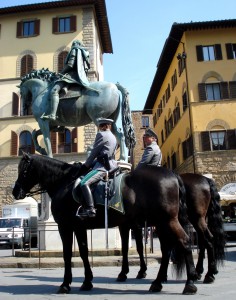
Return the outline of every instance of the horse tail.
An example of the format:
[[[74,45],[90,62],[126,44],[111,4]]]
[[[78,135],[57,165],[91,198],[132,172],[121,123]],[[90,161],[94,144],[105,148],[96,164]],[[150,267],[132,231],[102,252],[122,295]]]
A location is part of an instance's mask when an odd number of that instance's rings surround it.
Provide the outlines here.
[[[181,225],[188,236],[189,237],[191,236],[190,231],[190,224],[188,218],[187,211],[186,196],[186,192],[184,184],[181,178],[178,174],[175,174],[177,178],[179,186],[179,209],[178,218]],[[178,277],[181,277],[185,269],[185,258],[184,253],[182,247],[178,242],[174,247],[172,251],[172,259],[174,260],[175,264],[174,263],[174,268]],[[186,247],[189,249],[191,248],[191,240],[192,239],[188,238]]]
[[[215,254],[215,258],[218,264],[223,264],[223,262],[225,258],[225,249],[226,237],[223,226],[223,221],[221,208],[220,203],[220,196],[216,187],[216,186],[215,182],[211,179],[210,178],[206,178],[210,186],[211,200],[208,210],[207,214],[208,222],[208,227],[213,236],[213,243]]]
[[[122,114],[122,125],[124,132],[125,140],[125,144],[128,149],[134,148],[136,143],[135,133],[132,121],[129,103],[129,94],[125,88],[118,83],[116,85],[119,91],[121,92],[122,96],[122,102],[121,106]]]

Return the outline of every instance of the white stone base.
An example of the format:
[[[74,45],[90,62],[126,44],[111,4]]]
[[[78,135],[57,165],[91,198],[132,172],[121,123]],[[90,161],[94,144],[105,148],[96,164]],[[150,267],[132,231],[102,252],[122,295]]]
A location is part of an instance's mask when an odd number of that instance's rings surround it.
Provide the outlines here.
[[[60,236],[58,230],[57,224],[53,221],[47,220],[49,221],[39,221],[38,227],[39,231],[39,246],[40,250],[62,250],[62,244]],[[106,249],[106,233],[105,229],[96,229],[87,231],[88,241],[88,246],[89,250],[102,250]],[[108,229],[108,249],[121,249],[121,242],[120,235],[118,227]],[[76,250],[78,249],[77,241],[76,241],[73,249]],[[129,245],[131,248],[131,233],[130,238]]]

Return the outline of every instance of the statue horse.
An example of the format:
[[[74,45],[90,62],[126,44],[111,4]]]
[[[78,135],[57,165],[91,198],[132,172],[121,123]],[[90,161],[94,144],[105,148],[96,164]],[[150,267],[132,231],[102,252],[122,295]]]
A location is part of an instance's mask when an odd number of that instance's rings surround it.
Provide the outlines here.
[[[207,250],[208,270],[202,283],[213,283],[215,279],[214,275],[218,274],[218,266],[224,263],[223,262],[225,257],[225,235],[223,227],[223,222],[220,204],[219,205],[220,197],[216,187],[215,182],[211,179],[199,174],[186,173],[180,175],[186,190],[186,200],[188,216],[189,220],[193,226],[197,234],[198,248],[199,246],[198,260],[196,266],[196,271],[198,275],[198,279],[201,279],[202,274],[204,271],[203,264],[205,256],[205,250]],[[137,249],[140,259],[140,269],[138,273],[137,278],[141,279],[146,277],[146,273],[147,267],[144,258],[143,249],[142,232],[142,228],[135,229],[134,234],[136,241]],[[123,259],[125,265],[124,270],[128,270],[128,262],[127,253],[123,253],[126,259]],[[127,279],[126,274],[122,273],[120,276],[123,282]],[[163,281],[167,281],[167,268],[166,270],[166,277],[163,277]]]
[[[188,236],[178,220],[178,214],[183,214],[183,221],[186,214],[180,203],[184,203],[184,190],[180,180],[176,174],[166,168],[149,166],[143,169],[137,170],[123,175],[123,181],[120,194],[123,200],[124,213],[122,214],[114,209],[109,208],[108,213],[108,226],[111,227],[119,226],[122,242],[122,248],[127,250],[129,233],[130,229],[138,223],[146,220],[151,224],[158,227],[160,231],[161,246],[163,251],[163,258],[176,245],[180,250],[179,252],[182,256],[182,261],[180,258],[177,272],[180,272],[186,262],[187,278],[183,294],[194,294],[198,291],[193,281],[197,278]],[[87,229],[104,228],[104,206],[100,206],[96,204],[97,213],[95,218],[90,219],[80,220],[76,215],[78,207],[78,203],[73,200],[72,195],[73,180],[79,176],[80,172],[80,164],[72,165],[46,156],[36,155],[30,155],[24,153],[18,167],[18,176],[13,189],[13,196],[17,199],[22,199],[29,193],[35,185],[39,185],[41,189],[47,192],[51,198],[51,211],[59,230],[63,245],[64,266],[65,266],[63,282],[59,289],[58,293],[69,293],[72,280],[72,272],[71,267],[73,231],[78,243],[80,255],[84,264],[85,272],[85,278],[80,289],[84,291],[92,289],[92,284],[93,274],[88,260]],[[162,287],[163,270],[167,267],[161,264],[157,277],[152,283],[150,289],[151,292],[160,292]]]
[[[32,136],[36,151],[44,155],[53,156],[52,153],[50,137],[50,130],[57,131],[66,126],[78,127],[86,125],[92,122],[96,123],[97,118],[101,117],[113,119],[112,131],[115,135],[120,146],[120,160],[126,160],[125,145],[130,149],[134,147],[135,141],[134,131],[130,112],[128,92],[119,84],[115,84],[101,81],[91,82],[88,89],[82,88],[79,95],[78,87],[73,86],[76,92],[71,92],[68,99],[60,95],[60,100],[57,112],[57,119],[54,121],[45,120],[41,118],[44,113],[48,113],[50,106],[50,91],[57,80],[62,80],[62,75],[54,73],[46,69],[34,70],[21,79],[20,90],[23,106],[32,106],[32,111],[35,118],[38,123],[40,129],[33,132]],[[119,116],[121,106],[122,125],[124,133],[117,127],[116,122]],[[40,146],[37,140],[39,135],[43,135],[46,150]]]

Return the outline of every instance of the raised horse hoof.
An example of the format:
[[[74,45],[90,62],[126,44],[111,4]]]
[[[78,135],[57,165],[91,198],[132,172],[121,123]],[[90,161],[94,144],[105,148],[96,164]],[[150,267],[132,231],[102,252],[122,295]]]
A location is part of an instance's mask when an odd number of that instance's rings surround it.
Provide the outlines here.
[[[184,295],[192,295],[196,294],[197,290],[197,287],[193,284],[186,284],[184,289],[183,292]]]
[[[80,291],[89,291],[93,288],[93,284],[90,282],[83,282],[82,286],[80,287]]]
[[[128,279],[127,278],[126,274],[120,273],[117,278],[116,281],[119,282],[124,282]]]
[[[136,279],[141,279],[146,278],[147,274],[148,273],[139,271],[136,277]]]
[[[153,281],[149,289],[149,292],[160,292],[162,289],[162,284],[160,283],[158,283],[154,281],[154,283]]]
[[[67,287],[63,285],[62,284],[57,292],[57,294],[69,294],[71,289],[70,287]]]
[[[214,282],[215,281],[215,277],[212,275],[206,275],[203,282],[205,284],[210,284]]]

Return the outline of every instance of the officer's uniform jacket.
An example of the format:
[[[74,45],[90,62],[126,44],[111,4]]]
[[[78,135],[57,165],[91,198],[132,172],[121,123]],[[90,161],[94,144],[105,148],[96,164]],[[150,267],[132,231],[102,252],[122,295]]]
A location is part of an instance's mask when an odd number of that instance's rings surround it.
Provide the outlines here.
[[[137,166],[136,169],[141,167],[147,165],[161,166],[162,156],[161,150],[160,149],[155,140],[150,145],[146,147],[141,160]]]

